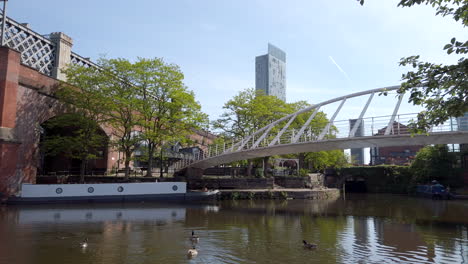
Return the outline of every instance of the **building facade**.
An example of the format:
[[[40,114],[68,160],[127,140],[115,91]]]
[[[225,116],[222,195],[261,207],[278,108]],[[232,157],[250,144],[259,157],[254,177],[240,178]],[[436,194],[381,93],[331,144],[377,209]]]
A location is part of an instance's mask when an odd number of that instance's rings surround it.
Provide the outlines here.
[[[419,145],[414,145],[412,146],[400,146],[380,147],[376,147],[370,148],[370,165],[380,165],[384,164],[389,165],[409,165],[413,161],[416,156],[417,152],[425,146]],[[395,133],[404,134],[408,134],[410,133],[407,126],[394,121],[392,130]],[[378,133],[375,135],[384,135],[387,127],[378,130]]]
[[[286,101],[286,56],[285,52],[271,44],[268,44],[268,53],[264,55],[258,56],[256,58],[256,89],[257,91],[261,90],[267,95],[275,96],[281,100]]]

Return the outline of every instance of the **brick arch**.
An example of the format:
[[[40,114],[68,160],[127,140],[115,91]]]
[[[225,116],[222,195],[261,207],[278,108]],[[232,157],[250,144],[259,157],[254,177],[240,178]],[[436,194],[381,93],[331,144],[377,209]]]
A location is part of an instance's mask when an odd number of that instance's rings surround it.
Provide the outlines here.
[[[39,125],[60,114],[65,113],[60,103],[51,94],[58,85],[59,81],[43,74],[34,69],[20,63],[20,53],[6,47],[0,47],[0,172],[0,193],[7,196],[17,193],[21,183],[35,183],[39,159],[39,150],[38,146],[40,137]],[[107,168],[112,168],[116,162],[118,154],[109,148],[108,153]],[[110,137],[112,129],[101,125],[102,130]]]
[[[50,156],[45,156],[40,144],[38,144],[38,160],[37,173],[41,175],[46,175],[52,173],[63,172],[75,174],[79,173],[81,162],[80,160],[68,157],[62,154],[58,154],[52,157]],[[94,122],[93,122],[98,128],[98,133],[106,138],[105,145],[97,149],[103,155],[95,159],[89,160],[86,171],[87,173],[100,174],[107,171],[107,158],[109,150],[109,136],[103,128]],[[40,124],[41,127],[40,132],[50,136],[54,131],[49,130],[46,125],[48,122],[53,121],[55,118],[70,114],[66,112],[60,113]],[[64,127],[60,128],[54,128],[55,132],[65,133],[69,133],[70,127]],[[40,134],[38,139],[43,140]],[[72,127],[73,130],[76,127]]]

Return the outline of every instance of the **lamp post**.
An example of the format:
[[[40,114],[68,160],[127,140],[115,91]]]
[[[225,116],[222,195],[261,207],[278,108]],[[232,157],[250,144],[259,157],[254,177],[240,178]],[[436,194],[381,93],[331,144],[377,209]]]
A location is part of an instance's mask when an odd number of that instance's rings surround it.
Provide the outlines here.
[[[4,41],[6,33],[5,34],[6,24],[6,9],[7,1],[9,0],[0,0],[1,1],[3,1],[3,5],[2,22],[2,29],[0,39],[0,46],[4,46]]]

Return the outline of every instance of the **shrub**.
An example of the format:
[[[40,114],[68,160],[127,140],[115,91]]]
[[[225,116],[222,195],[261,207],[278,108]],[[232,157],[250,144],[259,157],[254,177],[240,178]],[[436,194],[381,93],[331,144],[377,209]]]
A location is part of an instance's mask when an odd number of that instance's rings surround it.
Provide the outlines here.
[[[304,177],[308,176],[309,170],[301,168],[299,171],[299,176]]]
[[[285,191],[281,191],[280,196],[282,199],[287,199],[288,197],[288,193]]]
[[[236,192],[232,192],[231,194],[231,198],[232,200],[236,200],[240,198],[240,193]]]

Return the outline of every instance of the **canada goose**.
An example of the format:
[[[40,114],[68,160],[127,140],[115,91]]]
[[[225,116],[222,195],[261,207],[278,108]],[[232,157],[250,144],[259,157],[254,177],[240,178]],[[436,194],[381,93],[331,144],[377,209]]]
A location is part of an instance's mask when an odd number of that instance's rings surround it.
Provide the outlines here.
[[[191,233],[190,240],[193,242],[197,242],[195,243],[199,242],[199,237],[195,235],[193,229],[192,231],[192,235]]]
[[[82,243],[81,241],[80,244],[79,244],[81,248],[87,248],[88,244],[88,238],[85,238]]]
[[[304,248],[310,249],[314,249],[317,248],[317,244],[309,243],[305,240],[303,240]]]
[[[192,258],[197,256],[198,252],[195,247],[194,245],[193,248],[188,250],[187,255],[188,258]]]

